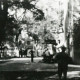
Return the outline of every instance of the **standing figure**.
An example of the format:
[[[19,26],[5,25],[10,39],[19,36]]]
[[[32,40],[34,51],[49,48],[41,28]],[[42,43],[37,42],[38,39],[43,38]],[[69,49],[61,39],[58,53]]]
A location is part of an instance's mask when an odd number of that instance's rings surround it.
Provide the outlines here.
[[[28,49],[25,49],[23,53],[25,58],[26,56],[27,58],[27,55]]]
[[[46,62],[51,62],[50,52],[49,51],[47,47],[43,53],[43,61]]]
[[[19,57],[23,57],[22,49],[20,49],[19,52]]]
[[[33,58],[34,58],[33,52],[32,48],[30,52],[31,56],[31,62],[34,62]]]
[[[69,61],[69,57],[65,52],[66,48],[64,46],[60,48],[63,50],[61,52],[57,54],[55,58],[58,64],[58,75],[60,80],[61,80],[62,76],[63,73],[64,79],[65,80],[67,80],[67,73]]]

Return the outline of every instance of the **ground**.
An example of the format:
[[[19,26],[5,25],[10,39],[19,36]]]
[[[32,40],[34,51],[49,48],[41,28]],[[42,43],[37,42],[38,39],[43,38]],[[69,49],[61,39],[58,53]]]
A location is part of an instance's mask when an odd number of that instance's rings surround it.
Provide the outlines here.
[[[0,62],[0,80],[58,80],[57,69],[57,64],[53,63],[49,64],[50,63],[42,63],[42,58],[34,58],[34,62],[32,63],[30,58],[14,58],[10,59],[1,59]],[[75,65],[69,64],[68,69],[68,74],[67,76],[68,80],[80,80],[80,77],[79,79],[80,75],[80,67],[79,65]]]

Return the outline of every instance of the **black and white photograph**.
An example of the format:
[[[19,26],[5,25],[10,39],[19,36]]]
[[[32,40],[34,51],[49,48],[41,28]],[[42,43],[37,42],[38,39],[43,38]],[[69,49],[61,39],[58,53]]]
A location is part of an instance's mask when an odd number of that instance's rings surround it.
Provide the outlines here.
[[[80,80],[80,0],[0,0],[0,80]]]

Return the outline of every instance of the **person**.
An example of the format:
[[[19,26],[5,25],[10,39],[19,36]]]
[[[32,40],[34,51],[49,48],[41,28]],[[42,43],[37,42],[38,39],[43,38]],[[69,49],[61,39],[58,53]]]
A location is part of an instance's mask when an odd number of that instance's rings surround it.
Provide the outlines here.
[[[67,80],[67,73],[69,61],[69,57],[67,53],[64,51],[66,51],[66,47],[63,46],[61,47],[62,51],[61,52],[57,54],[55,58],[58,64],[58,75],[60,80],[61,80],[62,76],[63,73],[64,79],[65,80]]]
[[[23,56],[22,49],[20,49],[19,52],[19,57],[22,57]]]
[[[31,49],[30,53],[31,55],[31,62],[34,62],[33,58],[34,58],[33,50]]]
[[[50,52],[49,51],[47,47],[43,53],[43,59],[44,57],[43,61],[46,62],[50,62],[51,60]]]
[[[26,48],[23,53],[24,53],[24,56],[27,57],[27,55],[28,49]]]

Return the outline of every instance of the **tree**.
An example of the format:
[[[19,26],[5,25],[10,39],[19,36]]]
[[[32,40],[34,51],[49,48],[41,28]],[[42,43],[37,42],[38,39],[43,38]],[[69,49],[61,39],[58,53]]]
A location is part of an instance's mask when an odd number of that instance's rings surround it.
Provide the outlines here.
[[[44,13],[40,10],[35,7],[36,6],[29,3],[34,0],[21,0],[23,1],[19,0],[0,0],[0,45],[1,43],[1,42],[10,37],[11,36],[17,35],[16,36],[16,40],[18,40],[18,37],[21,31],[19,30],[21,30],[19,24],[24,22],[24,20],[26,20],[25,23],[26,24],[29,24],[27,23],[26,23],[27,19],[26,16],[27,18],[26,13],[26,11],[29,10],[33,13],[34,20],[38,20],[36,21],[41,20],[42,20],[44,16]],[[24,9],[23,16],[24,17],[20,16],[18,17],[17,13],[16,13],[19,8],[20,10],[20,8]],[[10,14],[9,11],[10,9],[11,11],[11,9],[15,11],[15,13],[14,14]]]
[[[80,18],[78,21],[78,25],[77,23],[74,23],[74,46],[77,50],[78,49],[80,48]]]
[[[55,28],[56,28],[57,31],[58,26],[59,28],[59,23],[60,23],[58,19],[58,17],[62,17],[64,15],[59,15],[64,13],[59,13],[59,11],[58,10],[53,8],[53,6],[50,7],[48,4],[48,7],[49,9],[45,9],[44,7],[44,9],[49,12],[49,10],[50,8],[50,10],[54,11],[49,13],[54,14],[53,17],[49,14],[46,18],[45,11],[42,11],[44,10],[36,6],[36,4],[31,4],[32,1],[36,1],[34,0],[2,0],[0,1],[1,3],[0,5],[5,6],[4,8],[6,9],[3,10],[2,6],[1,9],[2,9],[0,14],[2,14],[2,17],[5,17],[3,18],[0,18],[1,21],[0,22],[1,26],[5,26],[1,28],[0,31],[0,35],[3,35],[0,40],[1,43],[3,40],[7,40],[7,39],[13,42],[13,39],[15,35],[16,37],[16,42],[14,43],[18,42],[18,38],[21,33],[22,29],[23,28],[28,30],[25,31],[27,31],[29,36],[31,35],[35,41],[37,40],[38,42],[39,38],[39,37],[43,39],[44,39],[44,34],[45,36],[44,32],[45,32],[44,28],[47,30],[45,31],[49,30],[51,34],[52,29]],[[39,23],[39,25],[37,29],[36,29],[38,33],[39,34],[34,34],[36,33],[29,30],[31,29],[35,29],[34,26],[37,26],[36,23]],[[26,24],[26,28],[21,26],[21,24]],[[39,29],[39,26],[41,30],[37,30]],[[54,16],[57,15],[57,17]],[[3,25],[2,23],[3,21]],[[54,26],[56,25],[56,27]],[[37,1],[36,2],[37,4]],[[3,13],[4,12],[4,15]]]
[[[7,0],[0,0],[0,45],[2,41],[5,40],[5,26],[6,26],[8,11],[7,13],[8,9],[8,5]]]

